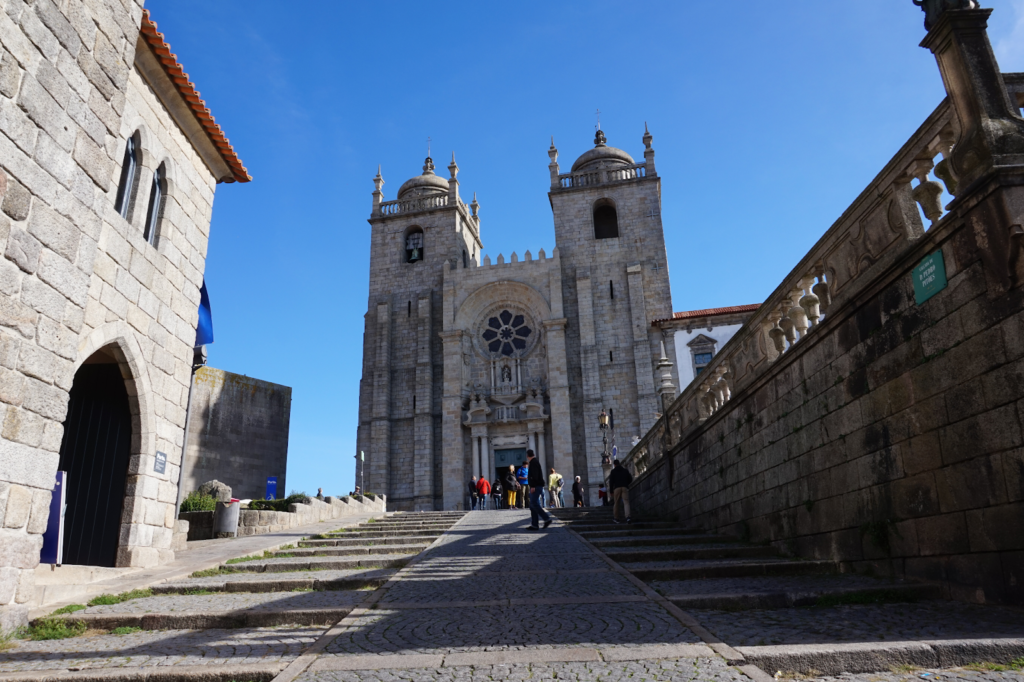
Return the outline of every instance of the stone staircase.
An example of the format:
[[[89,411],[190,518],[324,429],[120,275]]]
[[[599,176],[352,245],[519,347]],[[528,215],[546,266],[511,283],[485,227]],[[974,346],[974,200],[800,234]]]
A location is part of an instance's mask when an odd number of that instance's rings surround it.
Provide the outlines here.
[[[839,562],[783,556],[775,546],[752,544],[731,536],[710,534],[667,521],[641,520],[628,525],[612,523],[610,507],[555,511],[556,515],[593,546],[684,612],[711,635],[711,643],[729,646],[737,656],[767,672],[809,676],[882,672],[901,667],[941,668],[978,663],[1008,663],[1024,655],[1024,614],[1020,610],[946,601],[939,586],[845,572]]]
[[[462,517],[462,513],[396,513],[334,532],[307,537],[297,543],[257,557],[238,557],[209,570],[198,572],[187,579],[156,585],[146,595],[113,604],[98,604],[57,617],[84,623],[91,629],[140,628],[144,630],[197,630],[276,627],[285,625],[324,626],[336,623],[366,598],[368,590],[375,590]]]

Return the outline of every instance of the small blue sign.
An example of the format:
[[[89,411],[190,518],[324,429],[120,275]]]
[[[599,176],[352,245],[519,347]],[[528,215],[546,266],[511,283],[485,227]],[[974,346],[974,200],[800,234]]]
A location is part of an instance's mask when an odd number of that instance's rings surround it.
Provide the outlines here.
[[[266,495],[265,499],[270,500],[276,499],[277,487],[277,477],[268,477],[266,487]]]

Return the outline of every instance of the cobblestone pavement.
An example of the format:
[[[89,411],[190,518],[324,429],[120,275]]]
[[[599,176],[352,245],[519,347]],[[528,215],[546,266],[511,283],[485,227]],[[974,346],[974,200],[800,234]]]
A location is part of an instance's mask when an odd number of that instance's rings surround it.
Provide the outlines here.
[[[745,611],[740,614],[733,612],[696,609],[689,611],[703,626],[732,646],[754,646],[761,645],[900,641],[915,640],[973,639],[988,637],[1024,637],[1024,611],[993,606],[982,606],[957,602],[923,601],[919,603],[907,603],[872,605],[852,605],[823,608],[796,608]]]
[[[480,601],[544,596],[549,597],[569,596],[582,597],[593,597],[629,595],[639,595],[642,591],[621,575],[609,572],[567,575],[539,574],[535,575],[503,574],[461,576],[456,573],[443,578],[425,577],[416,577],[404,579],[390,588],[382,599],[381,603],[398,602],[409,603],[438,602],[438,595],[447,594],[461,601]]]
[[[183,630],[145,631],[125,635],[99,634],[60,640],[18,642],[14,649],[0,653],[0,672],[14,672],[76,668],[106,668],[184,665],[243,664],[269,663],[294,659],[323,632],[323,628],[298,626],[281,626],[240,630],[225,630],[215,629],[199,631]]]
[[[751,576],[747,577],[661,581],[650,581],[650,586],[666,596],[678,595],[747,594],[761,594],[781,592],[806,592],[837,589],[864,589],[885,588],[894,584],[883,580],[852,574],[833,575],[787,576]],[[901,582],[895,585],[905,585]]]
[[[354,607],[367,598],[366,591],[309,591],[305,592],[225,593],[206,595],[164,595],[130,600],[119,604],[90,607],[79,613],[88,614],[196,612],[207,613],[223,613],[241,610],[268,611]]]
[[[679,644],[702,641],[658,604],[642,598],[644,594],[627,578],[619,574],[574,535],[558,524],[540,532],[527,532],[528,512],[471,513],[384,592],[377,609],[360,616],[352,615],[343,622],[345,630],[325,649],[326,654],[431,654],[575,647],[616,647],[658,643]],[[555,599],[577,603],[537,604],[514,606],[479,605],[445,608],[446,602],[487,601],[505,599]],[[585,602],[610,595],[640,597],[637,601],[593,603]],[[387,604],[433,604],[435,608],[389,609]]]
[[[490,682],[500,680],[519,682],[543,680],[556,680],[570,682],[675,682],[698,679],[703,682],[749,682],[748,678],[734,668],[728,667],[722,659],[698,658],[689,659],[636,661],[615,663],[605,662],[465,666],[441,668],[407,669],[376,671],[325,671],[302,674],[295,682]]]
[[[365,616],[351,619],[351,624],[326,649],[326,653],[362,654],[373,653],[428,654],[465,652],[478,650],[495,651],[573,646],[629,645],[659,643],[700,643],[699,639],[658,605],[650,602],[610,604],[536,605],[511,607],[476,607],[443,609],[379,610]]]

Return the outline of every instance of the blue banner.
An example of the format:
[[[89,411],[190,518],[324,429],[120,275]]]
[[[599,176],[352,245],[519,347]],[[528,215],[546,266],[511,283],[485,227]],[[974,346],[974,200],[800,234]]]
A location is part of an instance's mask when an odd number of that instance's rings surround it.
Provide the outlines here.
[[[58,471],[56,475],[55,487],[53,488],[46,530],[43,535],[43,544],[40,555],[40,563],[60,565],[62,561],[63,545],[63,532],[64,510],[66,499],[65,491],[66,487],[65,482],[66,472]]]
[[[195,346],[201,346],[214,343],[214,339],[212,321],[212,312],[207,287],[204,279],[200,290],[201,298],[200,305],[198,311],[198,325],[197,325]]]
[[[266,495],[265,499],[270,500],[276,499],[277,485],[277,477],[268,477],[266,485]]]

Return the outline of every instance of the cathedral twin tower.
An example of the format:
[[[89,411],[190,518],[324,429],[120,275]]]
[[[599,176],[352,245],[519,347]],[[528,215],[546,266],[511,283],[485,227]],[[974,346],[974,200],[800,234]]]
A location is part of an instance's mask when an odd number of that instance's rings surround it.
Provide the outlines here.
[[[679,382],[664,379],[664,347],[673,363],[674,343],[664,344],[655,321],[673,316],[661,213],[661,194],[650,133],[644,133],[644,161],[638,164],[627,152],[607,145],[603,131],[597,130],[594,147],[579,157],[568,173],[560,174],[554,144],[548,151],[556,248],[551,252],[493,264],[481,255],[479,204],[461,201],[454,157],[446,179],[436,175],[429,156],[421,174],[402,184],[396,200],[384,202],[380,172],[374,180],[369,296],[364,335],[357,449],[365,453],[365,463],[357,457],[357,481],[364,480],[366,492],[386,493],[390,510],[465,509],[469,477],[482,475],[493,481],[499,468],[525,461],[525,449],[534,449],[546,470],[552,466],[568,480],[580,475],[591,505],[604,478],[602,435],[597,416],[606,409],[623,456],[632,437],[648,431]]]

